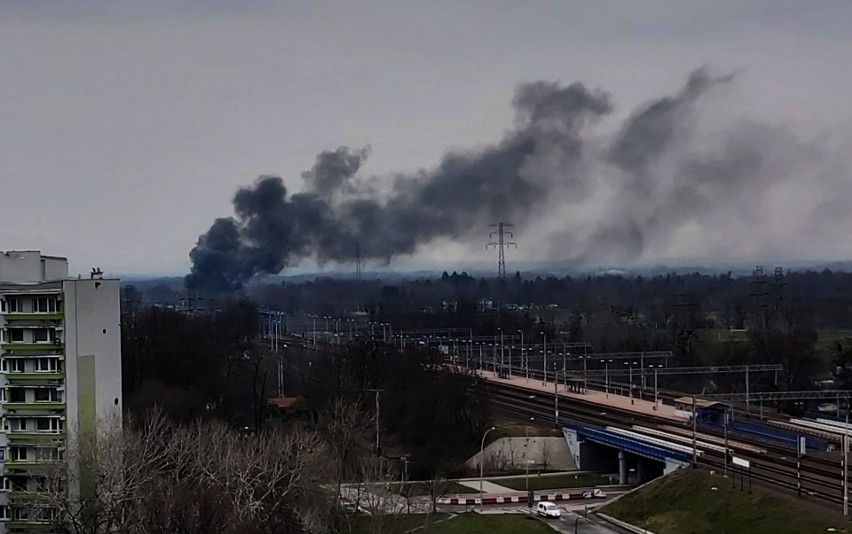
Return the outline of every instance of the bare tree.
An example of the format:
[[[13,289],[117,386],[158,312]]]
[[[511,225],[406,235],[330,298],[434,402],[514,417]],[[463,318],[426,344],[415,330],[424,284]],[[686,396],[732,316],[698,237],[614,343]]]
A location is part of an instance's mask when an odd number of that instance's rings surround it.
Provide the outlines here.
[[[326,438],[333,453],[332,458],[334,466],[334,478],[336,485],[336,494],[339,498],[341,494],[341,487],[344,481],[354,479],[358,466],[357,460],[368,450],[369,437],[372,429],[372,418],[364,412],[356,402],[337,397],[324,413],[323,418],[325,422]]]
[[[450,488],[452,487],[453,483],[446,478],[443,474],[438,473],[431,478],[427,483],[432,513],[437,513],[437,500],[446,495]]]
[[[404,498],[396,494],[391,487],[391,480],[395,479],[395,473],[390,462],[380,457],[369,455],[359,457],[357,473],[358,481],[357,485],[358,499],[370,513],[370,524],[369,529],[372,534],[380,534],[386,523],[386,517],[404,512],[406,507]]]
[[[248,435],[238,433],[219,423],[201,422],[183,426],[172,425],[159,415],[154,415],[137,428],[104,427],[95,439],[88,435],[70,436],[76,452],[69,459],[69,469],[56,469],[49,473],[37,494],[56,512],[56,531],[72,534],[247,533],[285,533],[324,532],[328,529],[327,519],[332,500],[322,484],[328,477],[328,448],[319,433],[302,427],[283,427]]]

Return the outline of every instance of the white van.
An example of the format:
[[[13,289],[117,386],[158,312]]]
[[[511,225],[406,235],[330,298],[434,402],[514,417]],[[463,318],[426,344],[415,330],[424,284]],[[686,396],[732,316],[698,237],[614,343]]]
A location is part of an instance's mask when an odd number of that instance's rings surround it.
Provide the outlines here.
[[[536,511],[538,515],[544,517],[559,518],[561,515],[561,511],[554,503],[546,501],[538,503],[536,507]]]

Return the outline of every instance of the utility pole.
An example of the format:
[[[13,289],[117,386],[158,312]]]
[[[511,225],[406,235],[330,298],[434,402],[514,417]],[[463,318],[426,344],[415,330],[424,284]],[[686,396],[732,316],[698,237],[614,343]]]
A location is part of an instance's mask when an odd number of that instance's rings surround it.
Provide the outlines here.
[[[376,423],[376,454],[381,454],[380,437],[380,393],[385,390],[376,388],[374,389],[368,389],[367,391],[375,392],[375,401]]]
[[[511,223],[499,222],[488,226],[497,228],[497,230],[489,233],[489,238],[492,239],[497,235],[497,241],[491,241],[486,244],[486,249],[492,247],[498,250],[498,278],[504,280],[506,276],[505,271],[505,256],[504,252],[505,248],[512,247],[518,248],[515,242],[506,241],[505,237],[513,238],[513,233],[505,229],[513,226]]]
[[[848,516],[849,497],[848,478],[849,473],[848,466],[849,436],[848,432],[849,418],[849,413],[850,407],[846,406],[846,424],[844,429],[844,433],[842,441],[843,449],[843,516]]]
[[[559,428],[558,418],[559,416],[558,391],[558,380],[556,366],[556,362],[554,362],[554,428],[557,429]]]
[[[729,452],[728,439],[728,412],[727,407],[724,416],[724,424],[723,428],[724,436],[724,468],[723,473],[724,477],[727,477],[728,461]]]
[[[695,470],[697,467],[697,422],[696,399],[694,395],[692,397],[692,436],[693,458],[692,466]]]

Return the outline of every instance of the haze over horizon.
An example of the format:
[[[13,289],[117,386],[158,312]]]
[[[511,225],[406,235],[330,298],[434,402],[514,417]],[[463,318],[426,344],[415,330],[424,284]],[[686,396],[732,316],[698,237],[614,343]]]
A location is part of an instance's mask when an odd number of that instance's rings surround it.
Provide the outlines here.
[[[511,260],[574,260],[590,266],[644,263],[690,264],[776,260],[851,259],[852,119],[846,99],[852,90],[847,54],[852,47],[852,5],[847,2],[697,2],[672,10],[670,2],[570,2],[525,9],[507,4],[368,2],[371,9],[328,3],[278,5],[258,0],[232,5],[220,2],[81,2],[0,3],[0,62],[9,74],[0,89],[0,175],[7,187],[0,200],[7,223],[0,232],[0,249],[26,248],[69,257],[76,271],[96,264],[108,272],[166,274],[189,271],[189,252],[214,219],[231,215],[233,194],[262,175],[281,175],[286,191],[325,195],[330,206],[370,197],[381,208],[390,197],[417,208],[423,182],[438,183],[449,160],[469,162],[536,135],[536,157],[513,160],[517,171],[505,191],[487,199],[489,176],[480,176],[483,207],[470,210],[474,216],[440,218],[439,231],[412,232],[413,241],[378,240],[369,248],[377,258],[402,256],[400,265],[486,263],[494,256],[482,246],[497,213],[518,224]],[[312,236],[292,259],[315,256],[332,260],[345,258],[352,231],[348,228],[332,241]],[[317,154],[340,153],[357,159],[345,180],[319,183]],[[548,107],[551,95],[585,99],[582,110]],[[259,269],[276,269],[283,250],[276,250]],[[361,229],[381,235],[382,224]],[[705,80],[696,91],[695,72]]]

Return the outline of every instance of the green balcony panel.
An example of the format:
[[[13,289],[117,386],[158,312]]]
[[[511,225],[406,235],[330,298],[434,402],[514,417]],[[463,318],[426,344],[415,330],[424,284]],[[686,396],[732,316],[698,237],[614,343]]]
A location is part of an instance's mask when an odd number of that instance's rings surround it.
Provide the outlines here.
[[[49,496],[42,492],[22,490],[13,490],[8,493],[9,500],[11,505],[21,502],[44,501],[49,500]]]
[[[17,532],[35,533],[48,533],[54,530],[52,523],[46,522],[31,522],[20,520],[10,521],[4,523],[7,525],[7,532],[13,529]]]
[[[7,313],[4,315],[7,322],[24,321],[53,321],[62,320],[64,315],[62,312],[53,312],[51,313]]]
[[[64,373],[56,372],[7,372],[6,377],[8,382],[17,382],[17,381],[29,383],[43,381],[59,381],[64,380]]]
[[[12,342],[8,342],[1,345],[0,346],[3,350],[24,351],[49,350],[61,350],[64,346],[60,343],[34,343]]]
[[[6,431],[6,437],[9,442],[37,442],[41,443],[55,441],[64,441],[65,435],[65,431],[57,432],[18,431]]]
[[[3,408],[7,411],[23,410],[24,411],[51,410],[65,410],[65,403],[61,402],[7,402],[3,404]]]
[[[45,460],[41,461],[6,461],[4,465],[7,474],[9,470],[28,470],[43,471],[46,469],[51,469],[64,464],[62,461],[50,460]]]

